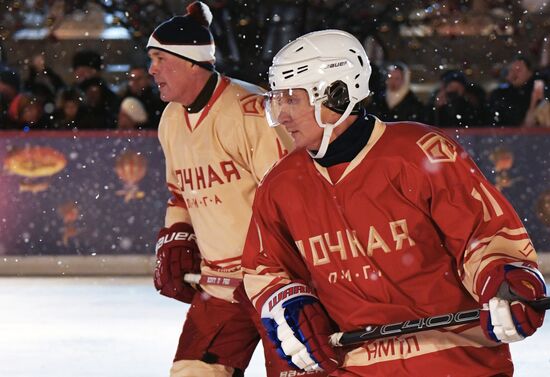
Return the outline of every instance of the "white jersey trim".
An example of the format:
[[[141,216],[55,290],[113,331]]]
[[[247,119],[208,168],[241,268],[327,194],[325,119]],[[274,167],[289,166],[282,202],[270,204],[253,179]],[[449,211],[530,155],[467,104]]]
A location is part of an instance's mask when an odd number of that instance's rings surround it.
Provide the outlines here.
[[[198,62],[207,61],[215,61],[215,47],[213,43],[206,45],[174,45],[162,44],[152,36],[149,39],[147,46],[149,48],[157,48],[170,51],[178,55],[192,59]]]

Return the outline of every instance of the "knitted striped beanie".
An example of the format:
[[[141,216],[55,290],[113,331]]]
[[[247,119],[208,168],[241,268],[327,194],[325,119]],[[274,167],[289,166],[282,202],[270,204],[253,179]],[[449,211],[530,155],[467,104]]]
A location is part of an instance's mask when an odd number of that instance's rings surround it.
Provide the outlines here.
[[[209,61],[215,61],[215,44],[209,26],[212,20],[212,14],[208,6],[200,1],[196,1],[187,6],[187,14],[180,16],[176,16],[158,26],[153,32],[148,41],[147,50],[154,48],[160,50],[167,52],[187,60],[200,66],[206,69],[213,70],[215,66]]]

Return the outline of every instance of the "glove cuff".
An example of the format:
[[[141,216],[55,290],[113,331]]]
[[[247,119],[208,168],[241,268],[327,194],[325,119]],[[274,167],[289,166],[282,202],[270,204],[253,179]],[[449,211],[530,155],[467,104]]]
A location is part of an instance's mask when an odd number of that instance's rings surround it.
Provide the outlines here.
[[[311,298],[314,301],[318,301],[318,297],[313,292],[312,288],[302,283],[294,282],[283,286],[272,292],[265,300],[261,300],[257,304],[260,309],[259,311],[262,318],[274,318],[274,314],[282,311],[286,303],[298,297],[302,297],[306,296]]]
[[[525,262],[515,262],[501,265],[491,271],[486,278],[479,295],[480,299],[480,303],[486,303],[492,298],[496,296],[510,301],[514,300],[523,295],[519,292],[515,292],[514,287],[517,289],[519,287],[515,283],[519,276],[523,280],[521,284],[526,284],[530,285],[533,291],[545,293],[546,288],[543,276],[537,268],[532,264]]]
[[[171,226],[167,228],[166,227],[162,228],[159,232],[155,250],[157,252],[163,247],[167,245],[173,246],[188,245],[189,243],[196,244],[196,237],[193,229],[191,225],[186,223],[176,223]]]

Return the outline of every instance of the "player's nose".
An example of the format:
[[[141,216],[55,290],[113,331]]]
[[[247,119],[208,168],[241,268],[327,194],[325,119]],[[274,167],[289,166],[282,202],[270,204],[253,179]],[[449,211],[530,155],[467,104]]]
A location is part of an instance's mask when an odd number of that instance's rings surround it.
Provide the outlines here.
[[[153,61],[148,68],[148,73],[153,76],[158,72],[156,65]]]

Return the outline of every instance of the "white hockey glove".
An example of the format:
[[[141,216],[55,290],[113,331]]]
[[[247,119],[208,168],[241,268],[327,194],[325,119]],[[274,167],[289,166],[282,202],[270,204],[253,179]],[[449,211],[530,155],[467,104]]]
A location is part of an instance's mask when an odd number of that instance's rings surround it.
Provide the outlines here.
[[[521,340],[533,334],[543,323],[545,312],[538,312],[524,303],[526,301],[531,301],[545,296],[545,284],[541,273],[535,268],[525,263],[518,262],[499,266],[486,277],[484,286],[480,295],[480,301],[482,308],[480,315],[480,324],[487,338],[497,342],[509,343]]]

